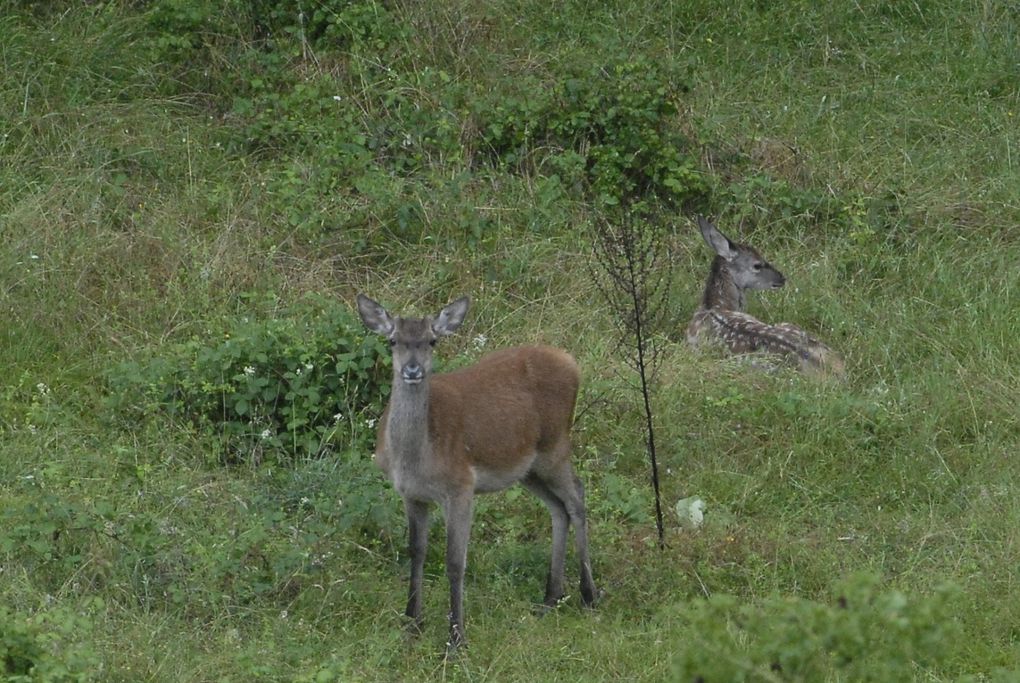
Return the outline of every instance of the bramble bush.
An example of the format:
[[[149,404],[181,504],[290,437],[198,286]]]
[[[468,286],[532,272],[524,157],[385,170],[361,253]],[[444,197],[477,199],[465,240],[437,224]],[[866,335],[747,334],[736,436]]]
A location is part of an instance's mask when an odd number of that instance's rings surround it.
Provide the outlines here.
[[[332,451],[368,451],[374,436],[374,422],[382,412],[383,403],[389,391],[388,350],[376,335],[365,335],[360,321],[346,308],[331,302],[307,300],[273,319],[239,319],[218,339],[196,338],[160,349],[158,354],[146,360],[121,363],[107,374],[112,408],[128,414],[157,412],[186,420],[223,438],[229,460],[289,459],[297,457],[316,457]]]

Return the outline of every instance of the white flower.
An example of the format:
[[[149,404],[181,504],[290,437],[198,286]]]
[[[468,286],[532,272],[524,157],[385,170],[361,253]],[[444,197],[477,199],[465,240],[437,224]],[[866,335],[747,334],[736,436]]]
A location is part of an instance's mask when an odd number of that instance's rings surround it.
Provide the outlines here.
[[[376,424],[377,420],[374,418],[370,418],[366,420],[366,424],[369,428],[373,428]]]
[[[333,98],[335,101],[340,102],[343,100],[342,96],[338,95],[334,95]]]
[[[338,422],[343,418],[343,414],[339,412],[333,416],[334,422]]]
[[[267,428],[262,431],[260,436],[263,440],[268,439],[272,436],[272,431],[268,428]]]
[[[311,363],[306,363],[305,362],[304,367],[307,371],[311,371],[314,369],[314,365]]]
[[[481,350],[487,344],[488,338],[485,334],[480,334],[473,338],[473,343],[476,350]]]
[[[255,374],[255,369],[254,367],[249,365],[244,367],[243,372],[246,376],[251,376]]]
[[[35,386],[41,395],[46,396],[50,393],[50,388],[44,383],[40,382]]]

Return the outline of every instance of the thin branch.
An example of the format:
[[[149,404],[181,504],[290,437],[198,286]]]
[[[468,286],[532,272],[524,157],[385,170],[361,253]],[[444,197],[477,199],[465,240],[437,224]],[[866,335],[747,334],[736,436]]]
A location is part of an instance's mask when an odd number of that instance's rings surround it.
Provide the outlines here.
[[[668,267],[663,267],[665,240],[656,222],[636,216],[629,206],[615,225],[606,219],[594,225],[592,259],[589,266],[596,288],[609,307],[620,329],[618,343],[627,364],[638,373],[645,415],[646,445],[650,461],[652,486],[654,491],[656,520],[660,549],[665,547],[662,511],[654,433],[654,418],[651,398],[655,372],[660,359],[660,336],[655,332],[667,329],[671,316],[668,298],[671,280]]]

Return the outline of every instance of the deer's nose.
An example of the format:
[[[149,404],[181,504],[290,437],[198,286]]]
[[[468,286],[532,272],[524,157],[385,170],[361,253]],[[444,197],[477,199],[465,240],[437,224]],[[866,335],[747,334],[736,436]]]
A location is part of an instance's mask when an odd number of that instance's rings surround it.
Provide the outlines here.
[[[414,384],[421,382],[424,376],[424,371],[418,363],[408,363],[402,367],[401,374],[405,383]]]

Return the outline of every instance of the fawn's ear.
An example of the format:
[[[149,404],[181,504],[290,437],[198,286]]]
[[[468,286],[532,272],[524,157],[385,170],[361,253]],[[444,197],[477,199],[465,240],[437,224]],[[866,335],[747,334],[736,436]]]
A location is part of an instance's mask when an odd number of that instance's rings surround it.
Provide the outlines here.
[[[726,260],[731,262],[737,255],[737,250],[731,241],[717,229],[715,225],[710,222],[702,216],[698,216],[697,219],[700,231],[704,239],[715,252]]]
[[[438,337],[446,336],[454,333],[463,321],[467,313],[470,301],[468,297],[464,296],[451,303],[441,310],[431,323],[434,334]]]
[[[363,322],[368,329],[381,335],[387,337],[393,332],[394,326],[394,322],[392,318],[382,306],[368,297],[362,294],[358,294],[357,299],[357,303],[360,316]]]

